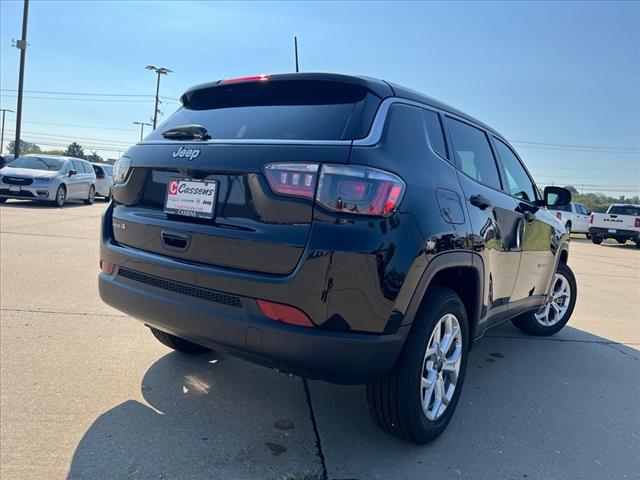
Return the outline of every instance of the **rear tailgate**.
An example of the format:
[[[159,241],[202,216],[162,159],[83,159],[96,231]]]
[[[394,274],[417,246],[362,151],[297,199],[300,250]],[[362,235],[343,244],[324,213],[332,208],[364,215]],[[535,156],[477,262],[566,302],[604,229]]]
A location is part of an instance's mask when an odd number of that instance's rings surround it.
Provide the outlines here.
[[[342,88],[339,81],[325,85],[316,80],[307,84],[300,81],[275,83],[272,91],[265,81],[255,85],[211,86],[184,94],[193,102],[177,112],[144,142],[130,149],[126,155],[132,166],[125,184],[114,185],[113,237],[119,244],[192,262],[284,276],[293,271],[301,258],[309,236],[313,214],[313,199],[273,194],[263,172],[264,165],[275,163],[348,163],[352,139],[366,135],[380,99],[365,88],[352,85]],[[208,218],[195,218],[185,215],[184,211],[167,209],[167,190],[170,182],[187,179],[195,187],[202,185],[215,190],[213,209]],[[212,140],[166,140],[161,134],[171,128],[195,124],[207,130]]]
[[[640,207],[628,206],[613,206],[609,208],[608,212],[603,214],[597,213],[593,213],[593,219],[591,223],[591,227],[601,228],[623,230],[631,230],[640,231]]]

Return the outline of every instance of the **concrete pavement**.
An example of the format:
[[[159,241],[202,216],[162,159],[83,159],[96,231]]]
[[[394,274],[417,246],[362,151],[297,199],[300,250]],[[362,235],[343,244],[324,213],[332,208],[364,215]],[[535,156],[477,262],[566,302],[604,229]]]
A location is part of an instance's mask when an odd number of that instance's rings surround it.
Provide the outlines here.
[[[570,325],[553,338],[529,338],[507,324],[494,330],[471,353],[465,386],[456,415],[444,435],[432,444],[420,447],[401,442],[379,431],[368,415],[363,387],[343,387],[323,383],[292,378],[222,354],[188,358],[162,347],[141,324],[100,303],[96,286],[99,218],[105,204],[71,206],[59,209],[12,201],[0,206],[0,478],[72,478],[369,479],[456,478],[599,479],[640,478],[640,253],[631,245],[596,245],[574,238],[569,261],[578,278],[579,300]]]

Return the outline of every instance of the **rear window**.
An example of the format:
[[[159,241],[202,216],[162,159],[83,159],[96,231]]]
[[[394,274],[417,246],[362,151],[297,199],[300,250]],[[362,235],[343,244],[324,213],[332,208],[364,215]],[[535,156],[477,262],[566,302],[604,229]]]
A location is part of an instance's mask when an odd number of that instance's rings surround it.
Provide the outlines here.
[[[636,206],[614,206],[616,205],[610,207],[607,213],[611,214],[622,215],[636,216],[640,216],[640,207]]]
[[[336,82],[312,80],[268,81],[223,85],[195,91],[188,95],[187,107],[179,109],[148,138],[156,140],[163,139],[162,132],[178,126],[195,124],[204,127],[213,139],[263,139],[286,140],[348,140],[366,137],[381,99],[362,86]]]

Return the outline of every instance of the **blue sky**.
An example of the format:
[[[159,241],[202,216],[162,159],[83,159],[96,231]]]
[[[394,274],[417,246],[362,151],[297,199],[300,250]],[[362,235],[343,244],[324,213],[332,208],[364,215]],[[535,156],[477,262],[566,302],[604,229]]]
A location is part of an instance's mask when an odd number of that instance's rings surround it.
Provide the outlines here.
[[[52,148],[75,140],[95,148],[101,155],[113,158],[139,138],[139,129],[132,121],[150,121],[156,79],[144,67],[148,64],[169,67],[175,72],[162,79],[161,95],[168,97],[162,107],[166,116],[177,108],[176,99],[189,86],[207,81],[251,74],[293,71],[293,35],[298,35],[301,70],[362,74],[391,80],[445,101],[491,125],[512,141],[540,184],[573,184],[587,191],[640,194],[640,2],[403,3],[399,2],[303,3],[78,2],[31,1],[30,9],[25,91],[141,95],[132,97],[63,95],[58,93],[25,93],[23,138]],[[20,37],[22,1],[0,1],[0,83],[2,108],[15,109],[19,52],[11,46],[11,39]],[[4,144],[13,137],[16,117],[8,113]]]

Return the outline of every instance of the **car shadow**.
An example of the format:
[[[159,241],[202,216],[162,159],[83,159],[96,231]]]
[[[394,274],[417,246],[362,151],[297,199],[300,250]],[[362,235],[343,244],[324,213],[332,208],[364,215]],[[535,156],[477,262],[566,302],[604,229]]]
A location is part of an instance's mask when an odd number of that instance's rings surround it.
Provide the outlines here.
[[[22,208],[33,209],[42,209],[55,210],[59,209],[48,202],[17,199],[8,199],[4,204],[0,204],[0,208],[14,208],[18,209]],[[85,206],[91,206],[86,204],[81,200],[67,200],[62,208],[63,209]]]
[[[311,401],[330,478],[426,478],[464,473],[471,478],[622,478],[637,466],[638,430],[637,402],[640,396],[637,380],[639,351],[567,326],[556,338],[532,339],[507,326],[492,330],[470,353],[466,381],[458,409],[447,431],[436,442],[420,447],[396,439],[379,430],[367,412],[364,386],[341,386],[309,381]],[[310,419],[308,408],[297,379],[220,354],[189,357],[171,352],[152,365],[142,379],[141,394],[146,403],[131,399],[111,409],[95,420],[77,446],[67,478],[282,478],[282,473],[266,468],[279,453],[297,446],[317,459],[315,437],[310,427],[279,431],[272,426],[283,407],[290,413],[284,423],[296,418]],[[510,469],[503,465],[496,471],[496,461],[515,465]],[[302,462],[299,472],[313,469]],[[283,396],[290,402],[283,406]]]
[[[131,399],[111,409],[95,420],[76,448],[68,475],[68,479],[137,478],[192,479],[207,478],[281,478],[286,474],[305,474],[316,459],[312,428],[302,380],[219,353],[190,356],[172,352],[162,357],[149,368],[141,382],[142,401]]]

